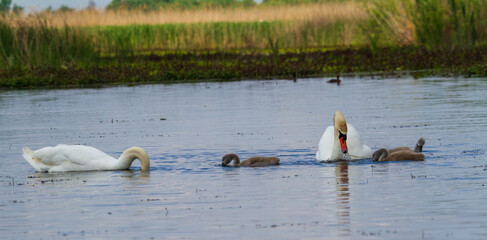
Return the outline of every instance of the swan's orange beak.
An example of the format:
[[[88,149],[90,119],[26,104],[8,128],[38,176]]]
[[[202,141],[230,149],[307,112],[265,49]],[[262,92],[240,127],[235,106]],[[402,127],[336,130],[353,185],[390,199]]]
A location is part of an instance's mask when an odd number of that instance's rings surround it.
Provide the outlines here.
[[[347,137],[346,134],[341,134],[343,133],[339,132],[339,138],[341,149],[341,150],[344,154],[348,152],[348,148],[346,142]]]
[[[341,149],[343,153],[347,153],[348,152],[347,143],[346,145],[346,140],[344,138],[340,138],[340,141]]]

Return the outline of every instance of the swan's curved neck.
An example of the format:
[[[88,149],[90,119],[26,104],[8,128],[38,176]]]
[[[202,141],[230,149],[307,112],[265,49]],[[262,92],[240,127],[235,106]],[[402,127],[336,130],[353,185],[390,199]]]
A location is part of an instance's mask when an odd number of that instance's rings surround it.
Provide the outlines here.
[[[349,160],[350,157],[349,157],[348,153],[343,153],[340,141],[340,135],[341,133],[336,125],[335,124],[334,135],[333,146],[332,153],[330,157],[330,159],[336,160],[339,159],[345,160]]]
[[[139,159],[139,160],[141,164],[141,170],[144,171],[148,171],[150,168],[150,161],[148,155],[144,149],[137,147],[131,147],[122,153],[122,154],[118,160],[120,165],[122,165],[122,168],[126,169],[130,168],[131,165],[135,159]]]
[[[378,161],[382,161],[384,159],[388,156],[388,151],[386,150],[387,151],[383,151],[378,160]]]
[[[240,160],[238,156],[239,155],[233,154],[234,164],[234,166],[238,166],[240,164]]]
[[[415,146],[414,150],[412,151],[419,153],[423,152],[422,151],[422,147],[424,147],[419,144],[421,143],[417,143]]]
[[[338,139],[339,135],[339,131],[340,131],[345,134],[347,133],[348,127],[347,129],[347,124],[345,118],[342,113],[337,111],[334,116],[333,120],[334,124],[334,131],[335,139]]]

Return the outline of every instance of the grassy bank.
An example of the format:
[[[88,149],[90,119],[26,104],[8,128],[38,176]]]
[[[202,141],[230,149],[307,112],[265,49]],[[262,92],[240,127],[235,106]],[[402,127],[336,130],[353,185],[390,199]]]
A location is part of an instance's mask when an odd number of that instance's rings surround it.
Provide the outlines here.
[[[166,83],[209,80],[269,79],[273,78],[292,79],[294,75],[298,77],[329,75],[334,75],[338,73],[347,73],[366,74],[371,72],[393,74],[398,71],[410,71],[425,70],[421,74],[446,75],[454,74],[487,76],[487,49],[457,50],[447,51],[437,50],[433,51],[415,47],[405,47],[401,48],[386,48],[380,49],[380,55],[374,52],[369,48],[326,51],[317,49],[300,52],[291,52],[278,54],[231,52],[168,53],[161,55],[141,55],[130,58],[123,62],[119,62],[114,58],[105,58],[103,63],[94,66],[60,68],[52,67],[12,70],[0,70],[0,88],[76,87],[121,84]]]
[[[367,40],[363,33],[358,26],[363,17],[349,18],[319,18],[311,20],[278,20],[272,21],[214,22],[150,24],[139,24],[119,26],[93,26],[73,27],[68,25],[57,26],[42,16],[26,21],[16,18],[0,20],[0,49],[0,64],[9,68],[22,68],[68,66],[84,66],[98,64],[105,57],[113,57],[122,62],[135,55],[168,51],[217,51],[240,50],[270,51],[274,54],[286,49],[301,49],[331,47],[335,48],[340,47],[358,45],[365,45]]]
[[[80,11],[65,13],[44,13],[30,16],[14,15],[3,16],[0,20],[0,87],[5,88],[82,86],[88,84],[106,84],[181,81],[211,79],[270,78],[278,77],[288,78],[294,75],[303,76],[357,72],[388,72],[402,70],[427,70],[433,73],[487,75],[484,56],[487,56],[487,7],[479,0],[414,0],[377,1],[366,4],[354,2],[318,4],[311,5],[222,9],[178,10],[172,13],[163,11],[155,12],[119,12],[122,18],[131,19],[124,22],[114,12]],[[92,21],[101,15],[98,21],[97,25]]]

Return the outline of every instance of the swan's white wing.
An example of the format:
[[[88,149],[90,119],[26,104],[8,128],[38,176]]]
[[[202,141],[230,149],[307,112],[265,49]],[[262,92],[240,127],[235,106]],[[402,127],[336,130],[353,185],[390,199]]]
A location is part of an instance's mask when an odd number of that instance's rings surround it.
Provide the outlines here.
[[[319,161],[323,161],[328,160],[331,156],[333,150],[334,144],[334,126],[328,126],[322,136],[319,143],[318,150],[316,154],[316,159]]]
[[[347,123],[347,129],[348,127],[347,136],[347,146],[349,151],[349,155],[350,155],[352,159],[359,159],[370,158],[372,157],[372,153],[371,148],[364,144],[360,135],[357,130],[353,127],[353,125]]]
[[[87,146],[79,145],[63,145],[61,144],[54,147],[47,147],[34,151],[34,157],[40,159],[42,163],[52,166],[57,166],[67,162],[73,163],[79,165],[84,165],[88,164],[93,161],[109,161],[114,158],[101,151],[95,148]]]

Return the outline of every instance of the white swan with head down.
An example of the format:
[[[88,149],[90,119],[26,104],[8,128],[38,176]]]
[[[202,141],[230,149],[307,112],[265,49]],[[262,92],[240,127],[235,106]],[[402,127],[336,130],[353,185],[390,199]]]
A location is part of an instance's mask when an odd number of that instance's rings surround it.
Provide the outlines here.
[[[146,151],[138,147],[132,147],[123,152],[121,156],[117,159],[116,159],[93,147],[80,145],[68,145],[60,144],[54,147],[47,147],[34,151],[28,148],[23,148],[23,157],[37,172],[56,172],[79,171],[113,170],[122,170],[129,169],[133,161],[138,158],[141,163],[141,171],[148,171],[150,167],[150,161]]]
[[[344,116],[341,112],[337,111],[334,115],[334,126],[328,126],[325,131],[319,143],[319,148],[316,154],[316,160],[321,161],[349,160],[356,159],[372,158],[372,152],[370,148],[364,144],[358,132],[352,125],[347,123]]]

